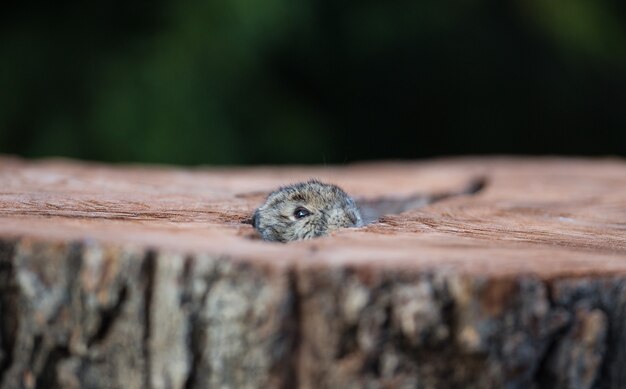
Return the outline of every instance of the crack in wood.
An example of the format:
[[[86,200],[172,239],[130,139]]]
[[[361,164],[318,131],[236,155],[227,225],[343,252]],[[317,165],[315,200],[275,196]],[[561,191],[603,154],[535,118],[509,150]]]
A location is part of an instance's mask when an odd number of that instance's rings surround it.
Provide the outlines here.
[[[0,386],[3,381],[4,374],[11,365],[13,361],[13,350],[15,346],[16,331],[19,325],[18,288],[15,281],[15,274],[13,262],[16,241],[5,241],[0,240]]]
[[[374,199],[357,199],[357,205],[361,213],[364,226],[378,221],[381,217],[386,216],[400,214],[404,212],[420,208],[447,199],[462,196],[472,196],[481,192],[487,186],[487,179],[484,177],[477,177],[471,179],[464,188],[454,191],[431,194],[415,194],[404,197],[382,197]]]
[[[155,279],[156,265],[156,253],[151,250],[146,253],[142,263],[141,276],[143,282],[144,294],[144,305],[143,309],[144,331],[142,342],[143,355],[145,363],[144,380],[144,387],[147,389],[152,389],[152,377],[151,358],[150,341],[152,333],[151,332],[151,311],[153,303],[153,292]]]

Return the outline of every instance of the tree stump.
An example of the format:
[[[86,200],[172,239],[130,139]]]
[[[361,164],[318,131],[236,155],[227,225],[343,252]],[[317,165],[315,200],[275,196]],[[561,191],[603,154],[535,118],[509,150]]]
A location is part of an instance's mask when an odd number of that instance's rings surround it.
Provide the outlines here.
[[[292,167],[174,169],[165,167],[115,166],[59,160],[28,161],[2,156],[0,164],[0,388],[598,388],[626,388],[626,162],[618,159],[503,158],[442,159],[424,162],[360,164],[326,168]],[[340,185],[361,203],[372,207],[406,203],[422,196],[456,192],[429,205],[386,216],[362,228],[342,230],[326,238],[283,244],[259,241],[248,220],[268,192],[282,185],[314,177]],[[463,189],[476,180],[484,181],[481,190],[463,194]]]

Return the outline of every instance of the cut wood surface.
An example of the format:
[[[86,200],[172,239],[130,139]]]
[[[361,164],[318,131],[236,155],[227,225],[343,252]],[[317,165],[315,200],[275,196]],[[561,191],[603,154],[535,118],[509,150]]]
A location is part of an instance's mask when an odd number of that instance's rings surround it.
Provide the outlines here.
[[[366,163],[337,167],[183,168],[108,165],[60,160],[29,161],[10,157],[0,157],[0,388],[158,388],[267,387],[570,388],[626,388],[626,161],[616,159],[510,158],[505,157],[446,159],[417,162]],[[342,230],[326,238],[285,244],[259,241],[249,222],[252,213],[276,187],[312,178],[340,185],[364,207],[390,209],[390,205],[419,203],[418,198],[451,194],[429,205],[386,216],[362,228]],[[484,185],[474,193],[463,192],[479,180]]]

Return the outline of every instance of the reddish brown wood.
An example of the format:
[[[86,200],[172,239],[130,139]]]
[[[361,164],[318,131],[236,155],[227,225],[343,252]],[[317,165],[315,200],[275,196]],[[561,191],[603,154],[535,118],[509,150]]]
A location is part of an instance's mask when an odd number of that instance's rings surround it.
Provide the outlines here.
[[[240,387],[244,386],[359,387],[445,387],[621,387],[626,384],[626,322],[626,161],[614,159],[512,158],[471,158],[349,165],[340,167],[176,168],[140,166],[116,166],[59,160],[28,161],[4,156],[0,160],[0,321],[0,385],[5,388],[45,385],[64,387]],[[485,179],[485,188],[474,194],[453,196],[421,208],[390,216],[360,229],[348,229],[314,241],[281,244],[259,241],[247,221],[268,192],[279,186],[312,177],[338,184],[360,201],[373,204],[416,196],[461,191],[476,179]]]

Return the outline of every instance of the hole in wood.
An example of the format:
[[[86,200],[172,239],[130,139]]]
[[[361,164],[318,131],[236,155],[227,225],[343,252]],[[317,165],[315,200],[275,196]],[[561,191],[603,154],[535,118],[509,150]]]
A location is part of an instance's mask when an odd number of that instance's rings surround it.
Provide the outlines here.
[[[383,216],[400,214],[407,211],[425,206],[439,201],[458,196],[476,195],[486,187],[487,181],[485,177],[473,178],[466,187],[459,191],[430,194],[419,193],[404,197],[385,196],[373,199],[368,199],[364,198],[356,200],[364,225],[370,224],[376,222]],[[242,224],[253,224],[253,218],[251,216],[241,221]],[[250,238],[257,239],[258,235],[254,234]],[[257,197],[261,194],[255,191],[254,196]]]

